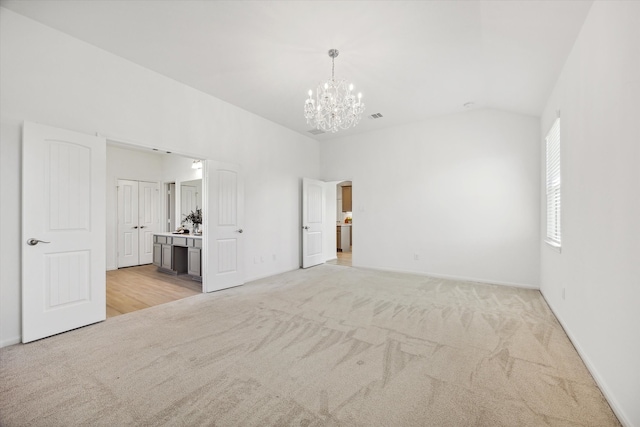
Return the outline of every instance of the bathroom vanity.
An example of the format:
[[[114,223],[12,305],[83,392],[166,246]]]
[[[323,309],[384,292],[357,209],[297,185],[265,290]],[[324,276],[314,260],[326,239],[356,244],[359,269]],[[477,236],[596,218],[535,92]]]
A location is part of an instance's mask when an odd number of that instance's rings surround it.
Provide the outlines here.
[[[190,276],[195,280],[202,280],[201,256],[202,242],[202,236],[196,235],[165,233],[156,233],[153,237],[154,246],[153,249],[153,264],[157,266],[159,271],[175,275],[186,274]]]

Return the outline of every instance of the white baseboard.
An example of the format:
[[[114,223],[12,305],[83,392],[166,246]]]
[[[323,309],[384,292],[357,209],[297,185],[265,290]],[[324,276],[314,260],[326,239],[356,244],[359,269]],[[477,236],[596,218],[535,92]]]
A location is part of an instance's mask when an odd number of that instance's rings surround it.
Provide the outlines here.
[[[247,284],[253,281],[254,281],[269,277],[297,270],[300,268],[298,267],[294,268],[286,269],[285,270],[273,272],[261,275],[254,276],[246,278],[244,284]]]
[[[473,282],[488,284],[507,286],[536,290],[540,290],[539,286],[535,285],[519,283],[514,282],[498,281],[490,279],[451,275],[430,272],[395,269],[354,265],[354,267],[363,268],[374,270],[394,272],[411,274],[423,276],[453,280]]]
[[[17,344],[21,342],[21,337],[19,336],[8,339],[0,340],[0,348],[6,347],[12,345]]]
[[[547,304],[571,341],[574,347],[603,394],[615,414],[620,422],[625,427],[632,427],[632,423],[628,419],[623,410],[617,402],[604,380],[571,331],[550,303],[541,289],[541,293]]]

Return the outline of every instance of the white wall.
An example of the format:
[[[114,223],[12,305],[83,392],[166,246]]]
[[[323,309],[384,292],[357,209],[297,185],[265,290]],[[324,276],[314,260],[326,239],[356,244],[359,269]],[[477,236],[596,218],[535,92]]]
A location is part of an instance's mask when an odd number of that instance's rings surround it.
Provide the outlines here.
[[[542,135],[546,134],[556,116],[556,110],[561,110],[562,238],[562,252],[558,253],[545,244],[541,244],[541,291],[563,325],[622,422],[628,426],[640,426],[640,256],[640,102],[640,2],[595,2],[594,3],[545,109],[541,122]],[[541,204],[544,211],[547,202],[541,194]]]
[[[220,160],[239,164],[243,167],[245,186],[245,267],[247,280],[298,268],[300,243],[300,176],[319,177],[319,147],[317,142],[231,105],[0,7],[0,135],[2,139],[2,238],[0,242],[1,275],[0,292],[0,346],[20,340],[20,254],[21,123],[26,120],[92,134],[97,132],[111,139],[142,144],[199,158]],[[253,254],[264,255],[264,262],[253,265]]]
[[[538,287],[539,281],[539,118],[491,110],[478,110],[323,142],[321,148],[322,177],[328,181],[350,176],[353,183],[353,199],[354,237],[353,264],[359,266],[415,272],[442,276],[473,279],[488,282]]]
[[[19,262],[19,257],[21,241],[21,222],[20,215],[16,213],[16,207],[21,206],[21,189],[20,185],[21,165],[21,149],[7,142],[21,139],[21,128],[6,125],[4,119],[1,119],[0,124],[0,251],[0,347],[17,342],[19,335],[20,304],[21,292],[20,282],[21,278],[21,270]],[[0,101],[3,97],[2,92],[0,92]],[[3,76],[0,72],[0,80]],[[0,115],[2,109],[0,105]]]

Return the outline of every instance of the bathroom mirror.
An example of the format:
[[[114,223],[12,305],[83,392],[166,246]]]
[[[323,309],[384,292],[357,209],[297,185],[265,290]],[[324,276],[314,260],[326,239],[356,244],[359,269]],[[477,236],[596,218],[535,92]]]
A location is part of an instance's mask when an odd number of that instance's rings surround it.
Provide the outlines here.
[[[202,182],[201,178],[196,180],[182,182],[180,187],[181,209],[181,214],[180,221],[181,223],[188,214],[198,208],[202,208]]]

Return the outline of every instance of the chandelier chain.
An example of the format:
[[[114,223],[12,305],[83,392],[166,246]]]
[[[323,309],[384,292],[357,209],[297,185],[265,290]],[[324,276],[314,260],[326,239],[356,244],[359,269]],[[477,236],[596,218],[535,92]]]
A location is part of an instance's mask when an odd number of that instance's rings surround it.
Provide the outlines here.
[[[335,56],[332,56],[332,80],[335,80],[334,74],[335,62]]]

